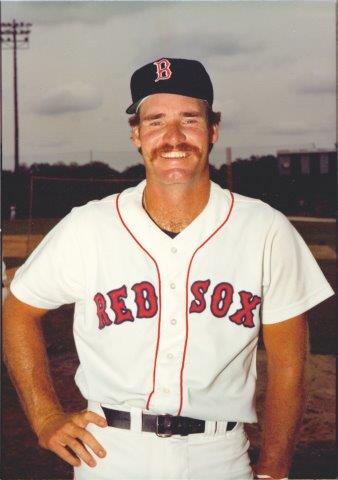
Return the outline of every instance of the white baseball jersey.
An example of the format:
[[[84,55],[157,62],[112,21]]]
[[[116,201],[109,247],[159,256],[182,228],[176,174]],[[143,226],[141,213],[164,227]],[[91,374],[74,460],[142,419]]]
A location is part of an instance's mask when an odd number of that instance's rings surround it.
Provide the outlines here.
[[[135,187],[75,209],[50,232],[17,273],[11,287],[12,293],[22,301],[36,307],[52,309],[75,301],[74,336],[80,362],[75,381],[86,399],[108,405],[148,409],[152,413],[182,415],[200,419],[256,422],[254,399],[256,377],[256,352],[260,323],[270,324],[286,320],[304,312],[333,294],[332,290],[303,240],[283,215],[263,202],[228,192],[212,182],[209,201],[204,209],[192,223],[173,239],[156,226],[141,206],[145,181]]]

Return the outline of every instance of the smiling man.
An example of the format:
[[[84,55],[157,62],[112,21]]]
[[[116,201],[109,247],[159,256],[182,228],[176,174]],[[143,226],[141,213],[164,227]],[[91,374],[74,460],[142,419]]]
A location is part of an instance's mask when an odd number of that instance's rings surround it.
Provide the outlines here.
[[[132,128],[132,137],[135,144],[142,152],[146,169],[147,183],[144,193],[144,202],[147,206],[147,211],[160,227],[177,233],[191,223],[194,218],[203,210],[208,200],[210,187],[208,162],[209,144],[214,144],[218,136],[218,125],[208,125],[206,113],[208,107],[205,101],[180,95],[160,93],[152,95],[145,99],[140,108],[139,123]]]
[[[247,480],[254,478],[286,478],[290,468],[294,444],[304,405],[304,368],[307,346],[306,311],[333,293],[306,245],[284,216],[266,204],[222,189],[209,180],[208,156],[213,144],[217,141],[220,115],[212,111],[213,89],[209,76],[201,63],[193,60],[163,58],[138,69],[131,78],[132,105],[128,108],[133,142],[143,156],[147,179],[135,187],[75,209],[53,229],[16,274],[6,306],[4,329],[4,348],[7,365],[25,410],[42,447],[49,449],[74,466],[76,480],[198,479]],[[89,405],[86,412],[64,413],[51,384],[39,322],[47,310],[75,301],[74,334],[80,362],[75,381]],[[256,378],[256,353],[259,331],[261,326],[267,354],[268,372],[263,440],[258,464],[251,468],[244,424],[257,421],[254,402]]]

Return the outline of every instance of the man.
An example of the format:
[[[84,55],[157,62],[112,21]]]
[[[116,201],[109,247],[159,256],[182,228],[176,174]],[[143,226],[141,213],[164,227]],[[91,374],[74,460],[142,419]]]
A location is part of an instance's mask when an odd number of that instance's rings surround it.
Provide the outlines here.
[[[136,71],[131,80],[132,104],[126,111],[131,114],[132,140],[143,156],[147,179],[134,188],[75,209],[51,231],[17,274],[12,284],[4,327],[6,361],[23,405],[41,446],[51,450],[75,467],[75,480],[132,479],[253,479],[247,453],[248,443],[242,423],[256,421],[254,398],[256,374],[255,359],[259,329],[262,322],[268,362],[268,377],[263,442],[259,460],[254,468],[258,478],[287,478],[293,447],[304,403],[303,380],[307,333],[305,311],[332,295],[332,291],[305,244],[284,216],[264,203],[229,192],[210,182],[208,168],[209,151],[218,138],[219,115],[212,112],[213,88],[206,70],[198,61],[166,58],[151,63]],[[88,402],[88,412],[63,413],[50,381],[39,321],[48,309],[75,302],[74,335],[80,362],[75,381]]]

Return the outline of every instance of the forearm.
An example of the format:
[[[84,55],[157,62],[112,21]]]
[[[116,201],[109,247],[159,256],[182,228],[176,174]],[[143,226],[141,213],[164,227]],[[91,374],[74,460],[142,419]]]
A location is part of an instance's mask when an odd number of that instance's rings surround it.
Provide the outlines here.
[[[291,463],[297,433],[300,425],[305,403],[305,391],[303,366],[287,366],[283,368],[281,365],[274,367],[268,364],[268,381],[266,394],[264,418],[264,424],[260,456],[258,464],[259,468],[259,472],[268,474],[276,478],[282,478],[288,475]]]
[[[41,428],[48,417],[63,411],[55,392],[50,376],[44,340],[39,319],[35,318],[26,312],[23,313],[17,306],[16,302],[10,298],[5,302],[3,329],[3,344],[4,358],[12,381],[16,389],[25,412],[34,431],[38,433]]]
[[[44,340],[40,323],[41,318],[46,311],[25,305],[10,294],[5,306],[3,327],[4,355],[10,376],[16,388],[22,404],[32,427],[39,439],[39,445],[52,451],[72,466],[79,466],[82,460],[92,467],[97,464],[91,451],[101,458],[106,455],[103,447],[86,428],[89,423],[94,423],[100,427],[107,427],[106,419],[93,412],[86,411],[82,412],[64,413],[54,390],[49,370]],[[90,447],[91,452],[85,448]]]

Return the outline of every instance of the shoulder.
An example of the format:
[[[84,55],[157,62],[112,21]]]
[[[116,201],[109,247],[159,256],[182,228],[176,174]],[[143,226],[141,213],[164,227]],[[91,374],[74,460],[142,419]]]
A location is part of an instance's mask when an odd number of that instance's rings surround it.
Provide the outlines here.
[[[139,197],[139,191],[144,188],[144,180],[141,183],[135,186],[124,190],[120,193],[116,193],[100,199],[91,201],[81,206],[73,208],[69,215],[75,222],[81,223],[90,221],[93,222],[101,222],[106,219],[112,220],[116,215],[116,206],[117,200],[127,202],[136,197]]]
[[[86,219],[91,216],[95,217],[96,215],[101,214],[109,214],[114,207],[116,200],[117,194],[113,194],[101,199],[91,201],[83,205],[72,208],[72,209],[69,215],[75,220],[81,221],[82,219]]]
[[[252,214],[256,216],[260,216],[267,219],[273,219],[279,212],[271,206],[262,200],[242,195],[237,193],[233,193],[234,199],[234,208],[236,208],[236,211],[242,214],[246,214],[250,215]]]
[[[232,208],[231,217],[232,222],[244,224],[248,226],[263,227],[268,230],[275,225],[277,225],[281,222],[289,223],[286,217],[280,212],[262,200],[242,195],[222,188],[216,184],[213,184],[213,188],[219,196],[223,196]]]

